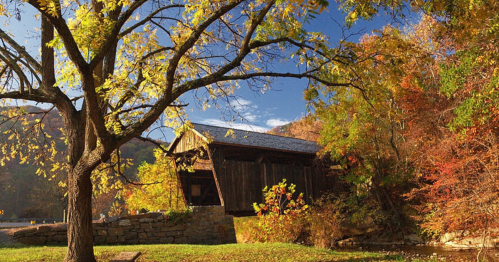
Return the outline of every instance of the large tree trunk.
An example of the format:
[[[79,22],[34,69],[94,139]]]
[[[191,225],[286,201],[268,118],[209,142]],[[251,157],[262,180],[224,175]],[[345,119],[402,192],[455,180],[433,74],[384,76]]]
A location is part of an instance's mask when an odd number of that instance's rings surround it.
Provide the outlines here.
[[[68,184],[68,229],[67,231],[68,245],[66,256],[64,261],[79,262],[92,262],[96,261],[94,254],[93,247],[92,212],[91,206],[92,190],[91,173],[96,164],[92,165],[88,163],[88,158],[85,158],[84,150],[86,142],[85,139],[85,118],[82,119],[82,113],[61,106],[60,111],[64,120],[67,132],[69,160],[68,162],[69,168],[67,180]]]
[[[93,245],[92,212],[91,208],[92,186],[90,177],[92,171],[71,170],[68,175],[68,212],[69,216],[68,221],[68,248],[65,261],[72,261],[91,262],[96,261],[94,254]]]

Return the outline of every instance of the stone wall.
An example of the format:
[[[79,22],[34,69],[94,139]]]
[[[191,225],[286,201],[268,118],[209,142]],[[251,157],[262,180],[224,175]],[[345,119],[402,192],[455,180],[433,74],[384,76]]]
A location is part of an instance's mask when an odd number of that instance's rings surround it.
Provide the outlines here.
[[[191,207],[192,212],[188,216],[177,221],[173,221],[167,217],[162,213],[151,213],[121,217],[107,218],[93,222],[94,240],[94,245],[133,244],[215,244],[236,243],[235,230],[232,216],[225,215],[224,207],[220,206],[201,206],[197,207]],[[67,224],[34,226],[17,230],[13,234],[14,239],[19,242],[30,245],[67,244]]]

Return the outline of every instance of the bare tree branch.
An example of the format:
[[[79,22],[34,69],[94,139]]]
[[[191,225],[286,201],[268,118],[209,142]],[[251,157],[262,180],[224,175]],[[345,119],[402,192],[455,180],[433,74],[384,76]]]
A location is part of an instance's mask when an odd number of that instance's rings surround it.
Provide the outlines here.
[[[159,8],[150,13],[149,15],[139,22],[128,28],[122,32],[118,35],[118,38],[121,38],[130,33],[137,28],[145,24],[150,21],[159,13],[165,10],[167,10],[173,8],[178,8],[185,7],[185,5],[177,4],[173,4],[175,5],[170,5],[162,7]]]
[[[0,38],[8,43],[10,47],[12,47],[21,57],[25,59],[30,66],[38,73],[42,73],[42,66],[26,51],[24,47],[21,46],[6,33],[1,28],[0,30]]]
[[[179,96],[175,96],[172,92],[174,83],[175,72],[181,59],[185,54],[196,42],[203,33],[207,27],[225,14],[239,5],[244,0],[237,0],[224,6],[217,10],[192,32],[189,37],[177,50],[169,62],[166,72],[166,90],[162,97],[158,100],[153,108],[148,112],[144,116],[141,120],[133,124],[124,134],[120,136],[119,140],[126,140],[132,137],[135,137],[156,121],[163,112],[165,108],[175,100]]]

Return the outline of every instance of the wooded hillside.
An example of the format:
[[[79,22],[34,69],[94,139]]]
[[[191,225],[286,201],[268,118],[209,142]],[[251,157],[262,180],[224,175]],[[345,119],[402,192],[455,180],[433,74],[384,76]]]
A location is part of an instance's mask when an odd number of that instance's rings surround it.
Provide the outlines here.
[[[49,163],[43,167],[27,163],[21,164],[21,159],[17,158],[15,160],[9,161],[0,167],[0,210],[4,210],[3,218],[11,218],[15,217],[24,218],[57,218],[62,219],[63,211],[67,206],[67,200],[65,196],[66,188],[66,174],[58,170],[53,170]],[[45,115],[44,109],[32,106],[22,108],[28,112],[40,112],[36,117],[32,117],[31,121],[40,120],[44,125],[43,129],[50,137],[46,138],[53,141],[59,153],[56,157],[56,161],[62,163],[67,147],[61,132],[62,122],[60,117],[56,110],[52,110]],[[125,159],[131,159],[131,165],[124,169],[124,175],[134,180],[138,167],[142,162],[154,163],[154,151],[155,145],[137,139],[133,139],[120,147],[121,157]],[[113,192],[94,196],[94,204],[97,215],[101,213],[107,214],[117,192]],[[29,137],[29,133],[21,131],[22,125],[10,119],[22,137]],[[38,168],[45,168],[48,176],[37,175]],[[9,156],[11,152],[0,152],[0,157]],[[11,125],[2,125],[4,129]]]

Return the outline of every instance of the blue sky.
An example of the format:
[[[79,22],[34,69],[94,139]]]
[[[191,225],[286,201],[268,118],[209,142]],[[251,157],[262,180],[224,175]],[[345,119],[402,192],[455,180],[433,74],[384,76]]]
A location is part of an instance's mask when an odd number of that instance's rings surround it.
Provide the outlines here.
[[[306,102],[303,99],[303,92],[307,85],[307,79],[278,79],[265,94],[242,87],[236,91],[237,100],[230,100],[231,104],[236,105],[236,110],[245,118],[241,121],[239,117],[234,123],[229,123],[230,118],[224,117],[219,110],[212,108],[205,111],[198,108],[194,105],[190,105],[187,109],[189,119],[193,122],[262,132],[277,126],[282,125],[301,118],[307,114]],[[375,17],[372,21],[359,21],[347,32],[340,31],[344,20],[344,14],[338,10],[334,3],[332,2],[328,12],[321,13],[317,18],[310,21],[306,28],[309,31],[321,32],[329,36],[332,43],[336,43],[343,38],[343,34],[347,35],[354,34],[348,38],[352,41],[356,41],[363,35],[370,32],[375,29],[380,29],[389,22],[387,18],[380,16]],[[167,140],[170,141],[171,137],[167,136]],[[281,65],[285,67],[291,65]]]

